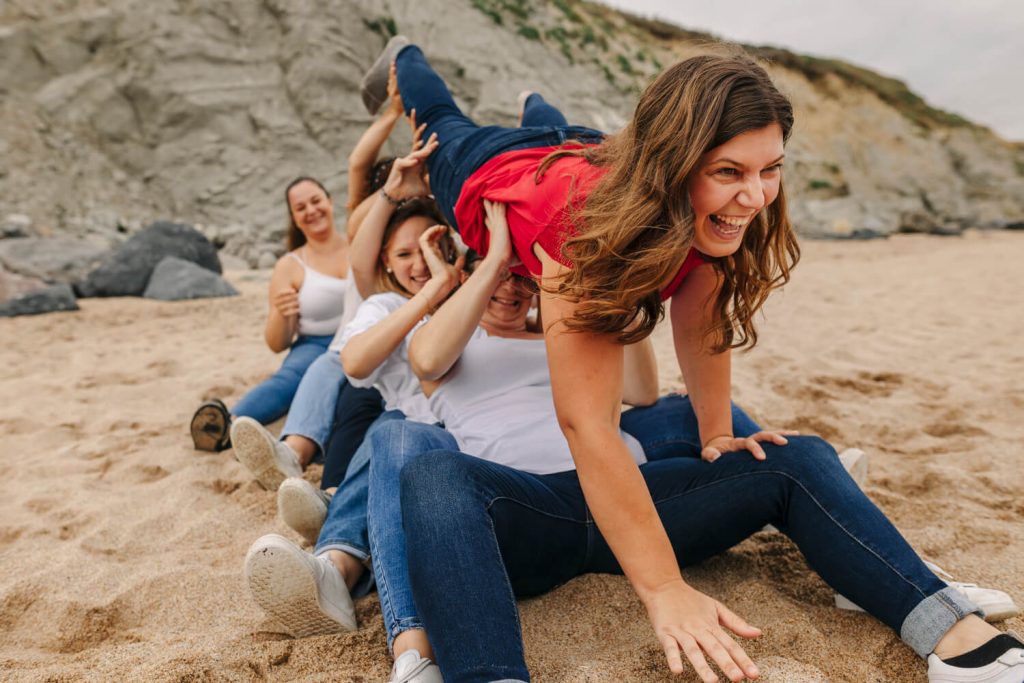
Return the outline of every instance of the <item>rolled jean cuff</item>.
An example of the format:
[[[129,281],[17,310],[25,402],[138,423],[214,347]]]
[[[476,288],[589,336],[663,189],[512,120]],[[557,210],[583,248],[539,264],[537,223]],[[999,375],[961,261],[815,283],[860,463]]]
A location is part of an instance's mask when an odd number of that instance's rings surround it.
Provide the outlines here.
[[[368,595],[375,586],[375,578],[370,561],[369,553],[365,550],[341,541],[330,541],[322,544],[318,544],[314,551],[314,556],[319,557],[325,555],[330,551],[335,550],[343,552],[357,558],[366,568],[363,574],[350,591],[351,597],[356,598]]]
[[[981,609],[953,587],[947,587],[921,601],[905,619],[901,627],[900,636],[920,657],[925,658],[933,652],[938,643],[955,624],[970,614],[982,614]]]
[[[418,617],[401,618],[394,627],[386,633],[387,639],[387,647],[391,651],[394,640],[402,633],[407,631],[416,629],[421,630],[425,630],[423,623]]]

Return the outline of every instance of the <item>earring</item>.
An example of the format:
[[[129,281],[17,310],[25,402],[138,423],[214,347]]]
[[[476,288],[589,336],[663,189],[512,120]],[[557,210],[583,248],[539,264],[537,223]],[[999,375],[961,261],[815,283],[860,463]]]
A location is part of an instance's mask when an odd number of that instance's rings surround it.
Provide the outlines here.
[[[387,267],[386,270],[386,272],[390,274],[391,273],[393,272],[392,269],[393,268]]]

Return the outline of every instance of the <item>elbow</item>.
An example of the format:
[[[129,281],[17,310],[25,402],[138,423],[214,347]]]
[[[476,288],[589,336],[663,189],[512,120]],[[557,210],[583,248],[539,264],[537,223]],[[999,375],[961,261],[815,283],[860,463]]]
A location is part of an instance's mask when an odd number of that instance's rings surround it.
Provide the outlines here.
[[[559,413],[558,422],[574,456],[581,452],[586,452],[595,447],[601,448],[609,443],[608,438],[619,438],[619,432],[616,422],[612,419],[605,419],[581,412],[574,412],[570,413]]]
[[[290,340],[286,341],[279,335],[275,335],[269,329],[265,333],[265,342],[270,350],[275,353],[280,353],[290,348]]]
[[[410,348],[409,357],[410,365],[417,378],[422,381],[435,381],[439,379],[447,372],[447,368],[441,366],[440,359],[433,357],[429,354],[419,353],[414,353],[414,348]]]
[[[350,350],[350,348],[347,344],[342,350],[340,356],[343,369],[347,377],[357,380],[362,380],[369,376],[374,368],[366,368],[361,355]]]

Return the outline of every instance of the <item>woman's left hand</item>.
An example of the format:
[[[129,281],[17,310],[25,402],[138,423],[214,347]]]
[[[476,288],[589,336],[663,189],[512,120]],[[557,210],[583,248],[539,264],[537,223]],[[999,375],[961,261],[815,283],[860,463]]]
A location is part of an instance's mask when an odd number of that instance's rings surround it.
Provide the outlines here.
[[[431,307],[439,305],[459,282],[464,256],[460,255],[454,266],[446,261],[439,245],[440,240],[450,229],[444,225],[436,225],[422,232],[419,238],[419,243],[424,259],[431,275],[431,279],[425,284],[422,290],[429,300]]]
[[[701,458],[708,462],[713,462],[725,453],[730,452],[746,450],[750,451],[754,458],[758,460],[766,460],[766,454],[758,442],[770,442],[780,446],[788,443],[786,436],[799,435],[799,431],[791,430],[763,430],[748,437],[734,437],[730,435],[717,436],[709,440],[704,446],[701,452]]]

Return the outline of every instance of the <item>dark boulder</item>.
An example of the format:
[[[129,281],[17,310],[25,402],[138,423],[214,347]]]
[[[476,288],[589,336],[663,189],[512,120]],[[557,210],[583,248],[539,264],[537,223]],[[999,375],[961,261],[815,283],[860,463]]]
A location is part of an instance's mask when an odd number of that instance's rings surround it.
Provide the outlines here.
[[[222,270],[216,248],[203,234],[188,225],[159,221],[148,226],[113,251],[101,266],[92,271],[76,288],[80,296],[142,296],[156,265],[166,257],[174,257],[191,262],[218,275]]]
[[[154,269],[143,296],[147,298],[169,301],[215,297],[234,296],[239,293],[221,276],[192,262],[175,257],[166,257]]]
[[[79,310],[74,293],[70,285],[61,283],[14,298],[4,302],[0,303],[0,317],[9,317],[40,314],[59,311],[70,311]]]

